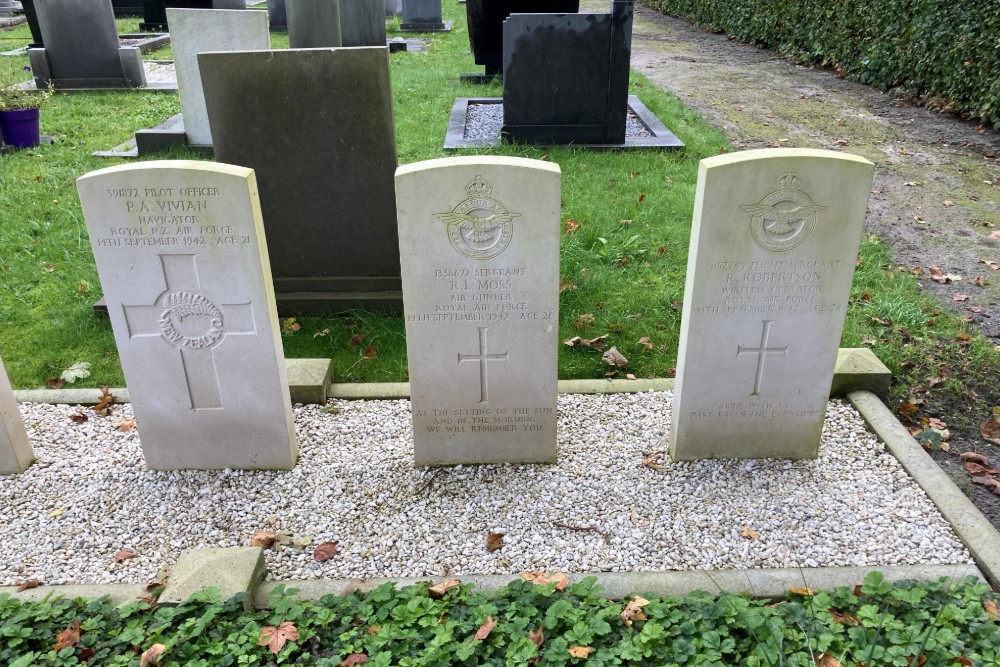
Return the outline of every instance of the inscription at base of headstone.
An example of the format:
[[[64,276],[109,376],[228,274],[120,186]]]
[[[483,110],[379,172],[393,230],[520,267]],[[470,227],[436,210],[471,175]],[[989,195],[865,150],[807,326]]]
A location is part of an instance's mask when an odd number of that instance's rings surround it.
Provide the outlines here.
[[[154,161],[94,171],[78,179],[78,189],[148,468],[153,469],[290,469],[298,455],[286,371],[270,279],[270,271],[253,170],[230,165],[192,161]]]
[[[559,167],[547,162],[508,157],[464,157],[439,159],[403,166],[397,170],[396,183],[415,465],[515,462],[553,462],[556,458],[556,418],[558,330],[558,273],[561,177]]]
[[[33,452],[2,360],[0,360],[0,474],[16,474],[24,471],[30,465],[34,458]]]
[[[166,13],[171,26],[171,39],[185,132],[188,145],[211,146],[212,140],[197,55],[205,51],[226,51],[267,49],[271,46],[266,14],[262,11],[232,10],[194,10],[167,8]]]
[[[768,149],[742,152],[702,160],[699,172],[684,299],[669,449],[675,461],[708,458],[816,458],[875,167],[862,157],[837,152],[806,149]]]

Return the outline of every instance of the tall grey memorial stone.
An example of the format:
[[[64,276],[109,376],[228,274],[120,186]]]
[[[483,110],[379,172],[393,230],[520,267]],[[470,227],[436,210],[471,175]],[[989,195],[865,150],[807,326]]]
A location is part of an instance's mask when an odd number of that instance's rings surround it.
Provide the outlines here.
[[[30,465],[34,458],[33,452],[4,366],[0,359],[0,474],[14,474],[22,472]]]
[[[46,88],[50,83],[57,89],[121,88],[145,86],[146,80],[139,49],[135,47],[121,47],[117,32],[111,0],[45,0],[36,5],[37,16],[43,39],[44,47],[27,49],[37,88]]]
[[[357,46],[384,46],[386,42],[386,30],[384,6],[383,0],[339,0],[340,6],[340,19],[342,46],[346,47]]]
[[[432,160],[400,167],[395,174],[415,457],[416,465],[510,462],[553,462],[556,458],[556,419],[558,328],[558,274],[561,174],[558,166],[547,162],[509,157],[461,157]]]
[[[153,161],[98,170],[77,179],[81,201],[148,468],[153,469],[290,469],[295,463],[297,450],[286,371],[270,280],[268,257],[253,170],[241,167],[195,161]]]
[[[341,31],[341,0],[286,0],[286,14],[290,48],[315,48],[338,47],[342,46]],[[253,50],[253,46],[244,50]]]
[[[171,39],[185,132],[188,145],[210,146],[212,141],[197,55],[205,51],[227,51],[267,49],[271,46],[266,13],[261,11],[243,10],[224,10],[167,8],[166,12],[171,29]]]
[[[258,179],[279,313],[326,312],[363,306],[398,309],[402,302],[393,182],[396,160],[387,47],[368,47],[212,53],[201,53],[199,60],[217,161],[254,168]]]
[[[817,454],[875,166],[861,157],[830,151],[803,149],[770,149],[742,152],[701,160],[696,196],[681,326],[678,366],[669,443],[670,454],[676,461],[709,458],[814,458]]]

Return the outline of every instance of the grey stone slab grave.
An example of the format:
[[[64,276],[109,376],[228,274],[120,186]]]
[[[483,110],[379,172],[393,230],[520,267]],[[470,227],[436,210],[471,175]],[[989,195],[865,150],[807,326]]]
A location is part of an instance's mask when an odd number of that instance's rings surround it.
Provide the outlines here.
[[[197,56],[201,52],[214,51],[267,50],[270,46],[270,37],[265,12],[249,10],[231,10],[181,9],[169,8],[165,12],[172,27],[171,31],[175,68],[187,143],[196,146],[212,146],[212,139]]]
[[[864,158],[839,152],[804,149],[767,149],[735,153],[702,160],[699,172],[684,295],[676,382],[669,439],[670,454],[676,461],[709,458],[816,458],[875,167]]]
[[[256,169],[279,310],[283,313],[341,310],[360,306],[397,309],[402,305],[393,185],[396,157],[387,48],[381,47],[202,53],[199,60],[216,156],[219,161]]]
[[[33,451],[24,425],[19,412],[12,388],[2,361],[0,359],[0,475],[14,474],[22,472],[30,465],[34,458]]]
[[[215,10],[245,10],[245,0],[144,0],[143,9],[143,21],[139,25],[139,29],[143,31],[171,31],[167,10],[171,8],[184,9]]]
[[[556,423],[560,198],[560,167],[548,162],[509,157],[459,157],[426,161],[400,167],[395,175],[404,294],[406,336],[416,465],[512,462],[553,462],[556,458]]]
[[[80,198],[147,465],[151,469],[291,469],[298,451],[278,321],[272,298],[269,264],[254,173],[248,168],[197,161],[152,161],[94,171],[78,179]]]
[[[341,32],[342,45],[346,47],[355,46],[382,46],[386,44],[386,30],[384,6],[383,0],[339,0],[340,4]]]
[[[50,82],[56,89],[117,88],[145,86],[146,80],[139,49],[134,47],[121,47],[115,23],[111,0],[46,0],[35,6],[44,44],[43,48],[28,48],[28,55],[38,88],[47,88]]]
[[[625,140],[633,0],[612,0],[610,14],[513,14],[504,22],[504,82],[503,86],[504,122],[502,133],[506,139],[528,143],[588,143],[621,144]]]
[[[502,76],[503,64],[503,31],[504,21],[513,13],[535,13],[554,14],[577,13],[579,9],[579,0],[470,0],[466,5],[467,20],[470,44],[476,63],[485,67],[485,74],[462,74],[462,80],[480,83]]]
[[[290,48],[309,48],[338,47],[342,46],[341,27],[341,0],[286,0],[285,7]],[[259,47],[248,47],[242,50],[252,50]],[[344,4],[349,0],[343,0]]]
[[[454,21],[444,21],[442,13],[442,0],[402,0],[402,21],[399,28],[400,32],[433,32],[450,31]]]

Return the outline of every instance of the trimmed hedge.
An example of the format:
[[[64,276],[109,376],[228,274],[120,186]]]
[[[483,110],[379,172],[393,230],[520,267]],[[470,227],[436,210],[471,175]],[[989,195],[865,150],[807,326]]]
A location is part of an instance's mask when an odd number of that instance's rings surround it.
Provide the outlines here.
[[[721,31],[741,41],[781,51],[798,62],[813,65],[829,65],[846,76],[885,90],[900,89],[922,98],[929,107],[978,118],[1000,130],[1000,1],[990,0],[639,0],[643,5],[712,30]]]

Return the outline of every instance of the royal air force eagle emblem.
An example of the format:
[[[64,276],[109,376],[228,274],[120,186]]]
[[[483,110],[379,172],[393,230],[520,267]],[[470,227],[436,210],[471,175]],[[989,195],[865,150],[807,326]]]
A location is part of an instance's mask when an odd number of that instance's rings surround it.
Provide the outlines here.
[[[828,207],[815,205],[809,196],[800,190],[802,179],[794,172],[789,171],[778,179],[779,189],[769,194],[757,204],[740,206],[744,210],[751,214],[751,232],[754,239],[763,248],[773,251],[789,251],[804,243],[811,235],[816,224],[816,213]]]
[[[508,212],[501,203],[491,198],[494,186],[478,175],[465,186],[468,198],[459,204],[451,212],[433,214],[447,224],[447,232],[451,243],[458,252],[471,259],[484,260],[499,256],[509,245],[513,232],[513,220],[522,214]]]

